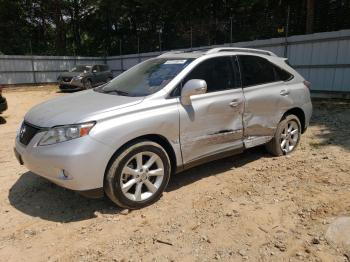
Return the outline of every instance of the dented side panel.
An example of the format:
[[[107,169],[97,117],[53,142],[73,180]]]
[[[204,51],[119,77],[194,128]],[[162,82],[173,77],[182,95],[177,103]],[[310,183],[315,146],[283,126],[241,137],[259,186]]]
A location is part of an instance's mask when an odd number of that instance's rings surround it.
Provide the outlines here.
[[[245,138],[260,136],[274,136],[274,133],[281,118],[286,111],[294,105],[293,99],[289,96],[282,96],[280,92],[288,87],[282,82],[276,82],[263,85],[248,87],[244,89],[244,95],[245,99],[243,119],[244,127],[244,134]]]
[[[223,151],[242,147],[243,129],[242,117],[244,101],[243,100],[243,91],[240,89],[227,90],[213,93],[208,93],[191,97],[192,105],[186,106],[179,104],[180,120],[180,140],[184,164],[200,158],[211,153]],[[236,101],[236,106],[229,105],[232,101]]]

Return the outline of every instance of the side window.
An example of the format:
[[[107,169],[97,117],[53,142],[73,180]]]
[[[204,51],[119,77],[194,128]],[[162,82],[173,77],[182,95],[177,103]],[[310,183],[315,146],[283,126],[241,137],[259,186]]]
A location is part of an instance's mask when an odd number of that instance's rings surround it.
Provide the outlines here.
[[[274,66],[274,68],[276,75],[276,80],[283,81],[287,81],[293,78],[293,75],[292,75],[286,71],[277,66]]]
[[[217,57],[206,60],[195,67],[185,78],[182,83],[185,84],[188,80],[195,79],[202,79],[206,81],[207,85],[207,92],[212,92],[230,89],[235,87],[236,83],[234,78],[233,71],[232,62],[230,57]]]
[[[239,56],[240,65],[242,77],[242,81],[243,87],[251,86],[256,85],[268,83],[276,81],[275,76],[274,65],[262,57],[246,55],[241,55],[243,56]]]
[[[106,65],[100,65],[100,68],[102,72],[108,71],[109,69],[110,68]]]

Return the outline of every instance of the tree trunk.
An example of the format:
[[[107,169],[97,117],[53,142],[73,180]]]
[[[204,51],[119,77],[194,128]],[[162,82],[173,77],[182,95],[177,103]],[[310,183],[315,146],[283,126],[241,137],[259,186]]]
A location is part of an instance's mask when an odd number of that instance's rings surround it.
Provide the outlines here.
[[[55,0],[54,3],[54,21],[56,28],[55,32],[56,34],[55,40],[56,46],[56,53],[59,55],[64,55],[65,53],[65,39],[64,22],[63,20],[61,6],[62,8],[61,1],[62,0]]]
[[[306,18],[306,34],[314,33],[313,32],[314,17],[315,5],[315,0],[307,0],[307,4],[306,9],[307,7]]]

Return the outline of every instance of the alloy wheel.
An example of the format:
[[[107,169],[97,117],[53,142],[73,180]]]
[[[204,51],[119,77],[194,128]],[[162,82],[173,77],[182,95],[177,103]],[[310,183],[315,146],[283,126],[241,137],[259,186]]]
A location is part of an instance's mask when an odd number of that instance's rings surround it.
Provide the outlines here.
[[[292,120],[288,122],[287,123],[285,127],[282,131],[280,144],[281,148],[284,153],[288,153],[292,151],[295,147],[298,141],[299,137],[299,127],[297,123],[293,120]]]
[[[145,152],[140,152],[132,156],[126,163],[122,170],[122,173],[120,177],[120,183],[122,192],[124,196],[133,201],[143,201],[149,198],[156,193],[159,189],[162,183],[164,176],[164,165],[160,157],[154,152],[147,151]]]

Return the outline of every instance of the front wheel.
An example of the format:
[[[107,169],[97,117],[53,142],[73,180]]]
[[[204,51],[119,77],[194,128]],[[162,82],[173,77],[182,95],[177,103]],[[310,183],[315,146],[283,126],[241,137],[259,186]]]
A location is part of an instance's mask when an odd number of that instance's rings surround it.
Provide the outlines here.
[[[299,120],[297,116],[293,115],[287,115],[279,124],[276,130],[275,135],[271,141],[266,144],[266,149],[273,155],[277,156],[286,155],[290,153],[295,150],[295,149],[299,143],[301,135],[301,125]]]
[[[170,161],[167,152],[157,143],[150,141],[138,141],[133,143],[126,148],[118,155],[114,159],[106,175],[104,189],[108,197],[119,206],[131,209],[135,209],[144,207],[158,200],[168,183],[170,177],[171,167]]]
[[[91,89],[92,87],[92,81],[88,79],[87,79],[84,84],[84,88],[87,89]]]

